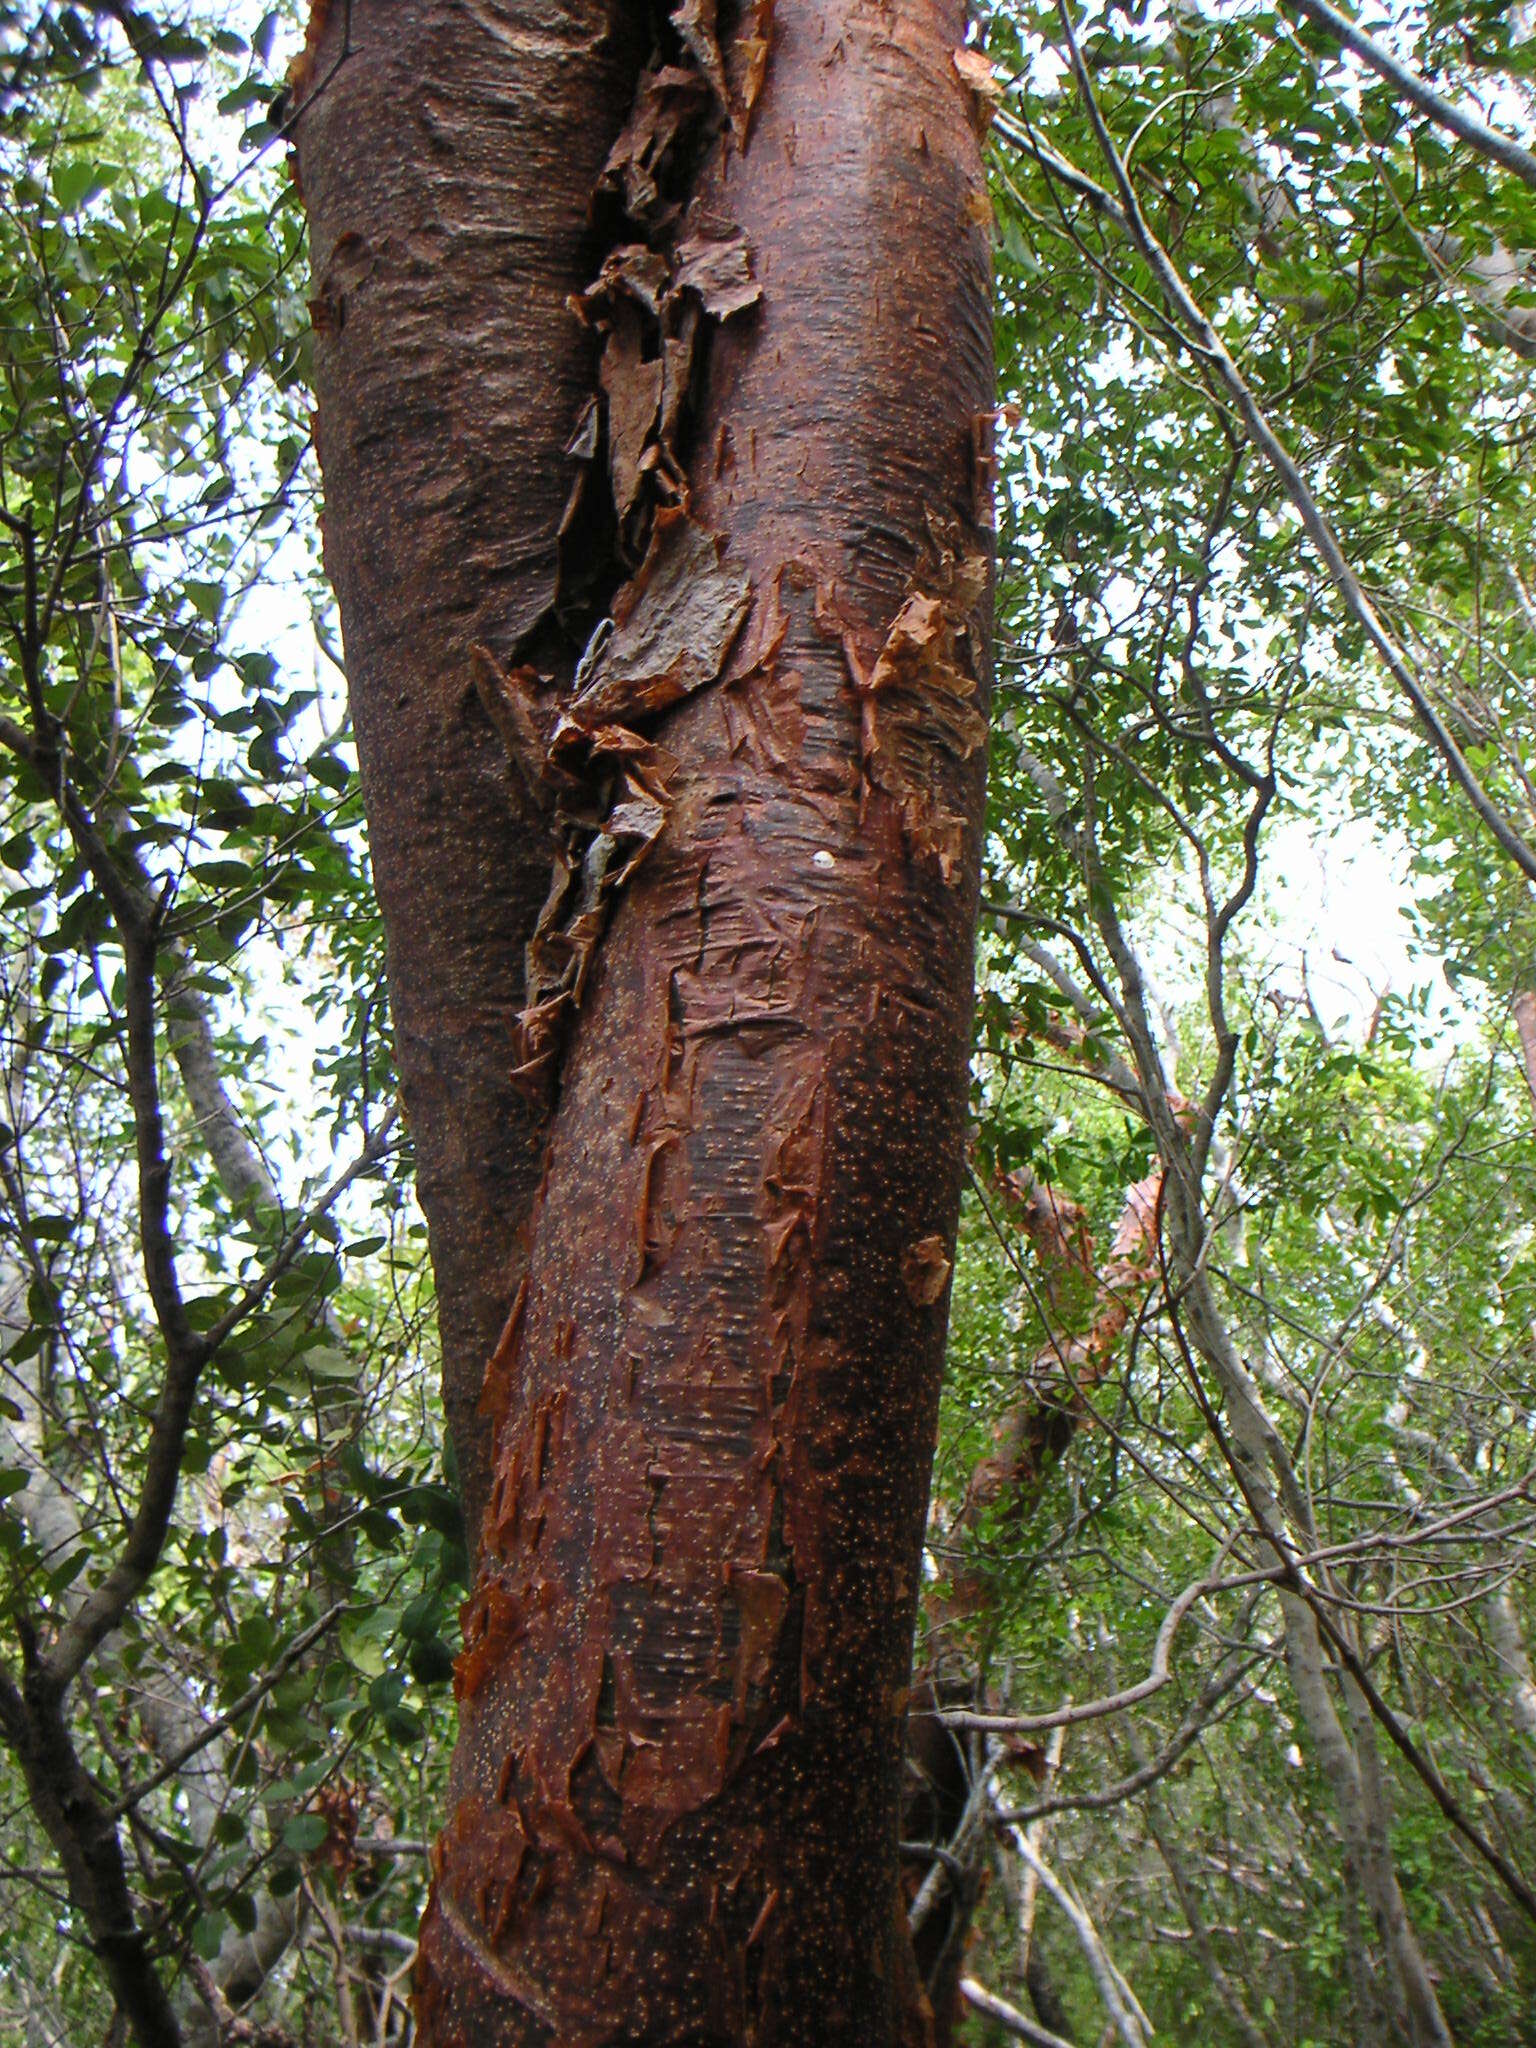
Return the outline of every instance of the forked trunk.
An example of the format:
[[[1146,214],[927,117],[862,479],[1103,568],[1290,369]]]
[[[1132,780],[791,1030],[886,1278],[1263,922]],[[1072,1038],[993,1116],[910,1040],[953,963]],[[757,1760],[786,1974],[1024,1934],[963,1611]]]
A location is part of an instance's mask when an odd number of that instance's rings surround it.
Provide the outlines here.
[[[888,2043],[923,2037],[897,1886],[898,1767],[960,1177],[981,809],[989,567],[987,213],[961,0],[779,1],[732,12],[688,0],[631,48],[596,4],[358,4],[322,24],[305,71],[301,153],[328,329],[317,347],[330,552],[342,605],[417,1145],[454,1166],[426,1189],[440,1275],[461,1199],[479,1237],[452,1271],[506,1298],[527,1134],[497,1093],[514,1062],[553,1109],[519,1285],[485,1385],[496,1470],[458,1677],[462,1724],[419,1976],[423,2037],[434,2044]],[[503,724],[515,763],[498,782],[480,702]],[[387,482],[393,435],[417,453]],[[509,964],[531,936],[526,990]]]

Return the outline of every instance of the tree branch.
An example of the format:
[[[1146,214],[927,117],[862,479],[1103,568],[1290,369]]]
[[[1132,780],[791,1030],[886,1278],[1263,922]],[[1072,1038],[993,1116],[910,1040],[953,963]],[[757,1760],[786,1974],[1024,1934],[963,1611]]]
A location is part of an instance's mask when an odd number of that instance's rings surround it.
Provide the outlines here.
[[[1364,62],[1431,121],[1455,135],[1480,155],[1509,171],[1536,190],[1536,157],[1514,140],[1439,94],[1420,76],[1363,29],[1324,0],[1288,0],[1294,11],[1314,23]]]
[[[1536,853],[1487,793],[1414,672],[1412,663],[1372,606],[1331,525],[1307,485],[1296,462],[1268,420],[1222,340],[1149,225],[1097,101],[1064,0],[1057,1],[1071,65],[1091,128],[1112,174],[1120,204],[1113,209],[1168,300],[1186,326],[1184,344],[1194,350],[1227,391],[1246,432],[1278,476],[1344,605],[1413,707],[1419,723],[1455,781],[1499,846],[1530,880],[1536,881]]]

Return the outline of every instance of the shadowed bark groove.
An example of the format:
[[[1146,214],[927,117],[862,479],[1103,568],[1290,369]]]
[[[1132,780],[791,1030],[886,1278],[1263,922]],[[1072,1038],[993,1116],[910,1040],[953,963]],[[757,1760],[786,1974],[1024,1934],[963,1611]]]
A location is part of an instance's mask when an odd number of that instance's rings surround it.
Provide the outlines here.
[[[610,250],[606,304],[687,285],[718,318],[647,556],[576,678],[522,638],[539,614],[470,635],[506,663],[508,740],[536,815],[542,779],[558,799],[559,877],[640,811],[622,886],[538,931],[584,949],[557,1059],[557,1093],[522,1283],[485,1380],[497,1433],[495,1475],[458,1671],[462,1730],[420,1957],[422,2039],[485,2048],[530,2044],[890,2044],[921,2041],[926,2026],[897,1895],[897,1784],[958,1198],[981,813],[990,575],[985,430],[992,381],[986,203],[972,92],[954,58],[966,27],[963,0],[778,0],[729,12],[680,0],[619,149],[627,166],[701,74],[722,107],[673,229]],[[413,600],[386,588],[390,552],[429,517],[469,610],[498,565],[478,560],[483,494],[385,508],[374,379],[402,379],[393,351],[418,346],[420,378],[401,392],[451,438],[457,402],[431,367],[442,327],[377,338],[374,362],[321,380],[330,548],[341,580],[366,556],[377,581],[353,585],[364,628],[392,650]],[[607,91],[606,46],[572,32],[596,8],[475,4],[404,12],[448,40],[393,56],[406,108],[463,92],[454,61],[495,63],[510,131],[544,132],[553,102]],[[452,877],[420,896],[421,835],[380,875],[397,992],[424,964],[453,989],[483,918],[504,938],[517,919],[500,898],[464,906]],[[624,567],[640,559],[628,502],[666,392],[643,338],[629,354],[605,344],[601,382]],[[321,276],[362,271],[340,138],[348,57],[305,122],[304,167]],[[429,682],[449,716],[425,799],[418,739],[376,744],[374,835],[442,810],[440,782],[481,739],[449,666]],[[508,368],[589,454],[593,362],[579,334],[544,360],[502,332],[503,304],[463,346],[465,380],[494,328]],[[666,547],[701,549],[693,530],[722,542],[708,672],[684,674],[668,650]],[[570,164],[508,139],[502,232],[572,206]],[[535,502],[539,470],[495,429],[498,491],[521,492],[527,559],[552,559],[570,474]],[[461,1147],[501,1105],[489,1084],[449,1099]],[[379,232],[410,238],[421,194],[410,182],[378,203]],[[613,761],[639,765],[644,787],[611,812]],[[421,649],[403,659],[392,692],[419,689]],[[568,140],[590,188],[604,155]],[[324,80],[336,24],[319,35],[311,77]],[[424,251],[452,272],[471,237]],[[439,1180],[433,1257],[454,1211]],[[431,1118],[445,1107],[418,1070],[415,1089]],[[331,408],[357,424],[339,459]],[[533,82],[547,43],[566,56]],[[547,1067],[548,1040],[517,1048]],[[345,348],[350,315],[321,349]]]

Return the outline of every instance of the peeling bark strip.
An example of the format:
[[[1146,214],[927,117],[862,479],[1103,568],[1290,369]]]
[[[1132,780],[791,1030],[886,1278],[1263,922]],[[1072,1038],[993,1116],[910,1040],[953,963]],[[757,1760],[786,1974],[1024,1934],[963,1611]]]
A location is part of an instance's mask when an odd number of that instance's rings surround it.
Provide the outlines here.
[[[441,825],[443,778],[497,732],[514,758],[495,788],[543,860],[538,889],[509,906],[432,881],[433,957],[451,987],[494,907],[501,1000],[521,986],[511,942],[531,941],[529,997],[582,951],[525,1275],[485,1377],[497,1467],[458,1673],[462,1728],[419,1963],[421,2034],[434,2048],[667,2043],[886,2048],[925,2037],[897,1889],[897,1792],[914,1607],[958,1198],[982,793],[990,507],[978,501],[974,424],[991,402],[986,193],[963,66],[963,0],[681,0],[633,64],[622,109],[595,6],[414,2],[442,39],[406,52],[386,121],[409,124],[482,78],[505,182],[447,220],[422,287],[446,293],[466,249],[513,247],[487,306],[468,293],[404,385],[382,332],[366,373],[336,370],[337,408],[368,419],[339,459],[323,386],[331,552],[376,563],[357,629],[393,646],[414,608],[388,581],[392,549],[419,557],[424,517],[457,592],[449,663],[420,637],[392,689],[463,685],[426,767],[402,745],[384,771],[416,786],[381,798]],[[390,436],[416,428],[378,415],[378,379],[429,413],[440,448],[453,448],[484,349],[511,394],[468,467],[496,483],[381,509]],[[352,58],[305,119],[304,166],[323,270],[375,173],[325,106]],[[457,129],[438,170],[417,168],[378,204],[379,231],[408,238],[459,188]],[[561,332],[551,279],[574,262],[593,184],[602,248],[564,289],[586,327]],[[385,917],[422,938],[409,880],[431,845],[401,850]],[[505,1100],[470,1103],[453,1126],[468,1157],[490,1141],[477,1120]],[[520,543],[488,562],[478,520],[494,510]],[[431,352],[464,368],[445,392]],[[601,139],[571,126],[582,98]],[[344,349],[350,314],[319,347]]]
[[[1082,1209],[1029,1179],[1012,1175],[1003,1183],[1006,1193],[1021,1204],[1023,1224],[1041,1257],[1057,1265],[1057,1280],[1074,1271],[1094,1287],[1087,1327],[1075,1337],[1050,1328],[1029,1372],[1026,1395],[1004,1412],[995,1425],[993,1447],[974,1467],[954,1532],[975,1526],[985,1511],[1001,1504],[1008,1519],[1022,1520],[1035,1511],[1043,1486],[1092,1409],[1086,1397],[1112,1367],[1122,1335],[1157,1275],[1164,1175],[1161,1165],[1129,1188],[1105,1264],[1095,1269]],[[957,1572],[949,1611],[962,1611],[982,1598],[980,1582],[963,1569]],[[1181,1098],[1169,1098],[1176,1114],[1190,1114]]]

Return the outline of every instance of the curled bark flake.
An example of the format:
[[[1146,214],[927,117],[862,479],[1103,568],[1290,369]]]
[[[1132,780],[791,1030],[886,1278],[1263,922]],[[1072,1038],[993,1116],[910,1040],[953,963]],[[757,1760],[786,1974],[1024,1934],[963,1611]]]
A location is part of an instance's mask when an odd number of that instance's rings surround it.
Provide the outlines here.
[[[438,1854],[450,1844],[458,1851],[467,1894],[475,1898],[484,1922],[503,1934],[515,1919],[521,1882],[538,1859],[537,1850],[513,1796],[510,1811],[501,1811],[473,1794],[458,1804]],[[460,1930],[482,1967],[500,1968],[478,1937],[467,1930]],[[503,1765],[503,1783],[509,1787],[517,1760],[514,1752]],[[541,2007],[530,2002],[525,1986],[519,1988],[518,2002],[537,2012]]]
[[[305,99],[314,85],[319,53],[328,25],[334,0],[312,0],[304,44],[289,66],[286,78],[289,104],[295,108]]]
[[[695,293],[709,314],[723,321],[759,302],[762,290],[753,275],[751,254],[744,236],[737,229],[722,237],[697,234],[679,241],[675,253],[674,288]]]
[[[892,690],[932,669],[943,659],[942,646],[945,624],[942,603],[938,598],[917,593],[907,599],[888,628],[887,639],[863,687],[866,695],[876,696],[883,690]]]
[[[901,1271],[904,1288],[914,1306],[925,1308],[933,1306],[941,1299],[948,1284],[952,1267],[944,1239],[940,1235],[930,1234],[908,1246],[902,1256]]]
[[[547,687],[547,680],[531,667],[517,666],[504,670],[487,648],[476,642],[470,649],[471,678],[477,696],[533,800],[541,810],[549,807],[550,793],[543,769],[548,740],[545,725],[535,710],[539,693]]]
[[[460,1611],[464,1648],[454,1662],[454,1692],[457,1700],[473,1697],[489,1677],[505,1669],[509,1654],[527,1633],[527,1618],[523,1606],[495,1577],[483,1577]]]
[[[755,0],[746,10],[732,50],[732,67],[735,90],[731,119],[738,149],[744,151],[749,140],[752,118],[764,83],[772,41],[774,0]]]
[[[631,309],[624,308],[615,320],[600,363],[599,379],[607,404],[610,476],[615,510],[622,528],[634,511],[645,473],[644,457],[650,447],[662,400],[664,365],[660,359],[646,359],[643,326]]]
[[[710,86],[730,125],[738,152],[746,149],[752,116],[763,86],[772,39],[773,0],[754,0],[743,11],[739,26],[728,51],[722,51],[718,26],[718,0],[679,0],[670,17],[683,45]]]
[[[768,1262],[770,1270],[776,1269],[783,1263],[796,1233],[802,1230],[804,1219],[798,1210],[791,1209],[770,1222],[767,1227]]]
[[[626,777],[624,799],[609,813],[607,832],[621,842],[628,842],[641,849],[649,847],[660,833],[667,816],[664,806],[647,788]],[[631,872],[639,857],[638,853],[632,857],[626,873]]]
[[[567,709],[568,723],[582,730],[653,716],[718,679],[747,615],[752,595],[745,573],[725,563],[723,541],[680,512],[660,514],[644,564],[614,602],[614,630],[594,666],[594,672]]]
[[[786,1712],[755,1746],[754,1755],[761,1755],[772,1751],[788,1736],[794,1732],[797,1726],[796,1716]]]
[[[953,52],[953,64],[966,91],[970,121],[978,136],[985,137],[1002,99],[1005,88],[989,59],[978,50],[961,46]]]
[[[756,676],[771,677],[776,673],[779,659],[788,631],[789,615],[781,601],[786,570],[782,567],[757,597],[745,629],[735,648],[727,681],[732,687]]]
[[[679,0],[671,14],[672,24],[684,46],[716,96],[722,109],[729,115],[731,106],[723,58],[718,38],[717,0]]]
[[[586,320],[602,319],[604,310],[625,299],[631,300],[654,319],[659,319],[669,286],[670,270],[665,254],[643,243],[628,243],[611,250],[593,284],[573,301],[576,309]]]
[[[526,1273],[519,1285],[496,1347],[487,1363],[477,1411],[490,1422],[494,1439],[511,1407],[518,1336],[527,1296],[528,1285]]]
[[[571,302],[583,319],[607,335],[598,374],[608,425],[609,466],[614,504],[622,536],[636,553],[644,553],[648,515],[653,507],[686,504],[688,492],[680,457],[684,417],[696,383],[702,316],[723,321],[754,305],[761,296],[746,239],[737,231],[715,229],[690,235],[669,253],[635,242],[613,251],[593,285]],[[588,457],[596,451],[596,427],[584,417],[579,451]]]
[[[590,773],[604,764],[625,765],[665,808],[669,775],[676,767],[672,757],[662,748],[627,726],[607,724],[589,729],[579,728],[584,746],[585,763]]]
[[[580,317],[606,335],[599,374],[608,434],[608,461],[621,560],[643,559],[656,510],[688,506],[683,432],[686,410],[698,381],[703,319],[728,320],[756,303],[760,295],[746,238],[728,223],[698,218],[687,191],[700,158],[720,123],[712,102],[730,114],[742,142],[746,112],[733,102],[718,35],[717,0],[677,0],[670,24],[689,62],[678,66],[655,61],[640,78],[629,120],[610,153],[597,190],[621,194],[630,237],[611,250],[593,284],[570,302]],[[742,58],[733,42],[731,62],[747,84],[760,68],[751,50]],[[743,29],[766,29],[767,11],[760,0]],[[595,454],[595,430],[584,421],[583,456]],[[677,241],[686,212],[691,230]],[[567,516],[573,518],[580,496],[574,496]]]
[[[775,1887],[768,1891],[747,1935],[743,1948],[751,1949],[762,1939],[781,1896],[779,1889]]]
[[[762,1689],[770,1675],[774,1653],[789,1604],[789,1588],[781,1574],[755,1567],[732,1564],[726,1567],[727,1585],[740,1619],[733,1678],[732,1717],[738,1724],[746,1718],[751,1697]]]
[[[805,1071],[792,1071],[787,1086],[776,1102],[762,1180],[764,1194],[774,1211],[767,1225],[769,1270],[781,1266],[798,1232],[802,1246],[810,1244],[823,1189],[826,1141],[826,1090],[813,1045],[808,1044],[804,1053]]]
[[[932,564],[922,580],[944,598],[957,630],[973,632],[991,584],[992,567],[989,555],[969,543],[958,520],[937,515],[930,509],[925,516],[927,550]]]
[[[613,146],[598,185],[621,195],[627,215],[638,223],[648,221],[662,206],[662,181],[674,146],[686,135],[709,102],[709,82],[697,71],[689,67],[664,65],[647,71],[642,78],[629,119]]]
[[[526,1555],[537,1547],[545,1515],[543,1495],[547,1454],[563,1438],[567,1398],[566,1389],[556,1386],[522,1416],[521,1428],[512,1442],[501,1442],[501,1466],[487,1509],[483,1533],[484,1557],[494,1560],[509,1560],[519,1544]],[[525,1581],[522,1591],[522,1605],[526,1615],[538,1604]],[[478,1612],[471,1601],[460,1616],[474,1620]],[[499,1567],[492,1567],[486,1582],[495,1581]]]
[[[596,457],[601,439],[602,418],[599,404],[595,396],[586,400],[565,450],[567,455],[581,462],[590,462]]]
[[[586,322],[607,334],[598,374],[606,411],[611,489],[621,534],[638,524],[641,544],[644,536],[642,492],[648,478],[652,479],[651,496],[676,501],[687,489],[674,455],[675,434],[691,372],[694,321],[681,319],[669,259],[644,243],[628,243],[611,252],[593,285],[573,300],[573,307]],[[580,430],[584,449],[595,454],[597,433],[584,414]]]
[[[579,1005],[613,897],[626,885],[666,822],[664,791],[628,769],[603,787],[604,802],[596,830],[586,819],[566,819],[566,844],[555,852],[550,891],[526,950],[527,1003],[519,1018],[519,1062],[514,1075],[524,1087],[540,1093],[551,1082],[572,1016]],[[622,737],[643,749],[644,743],[626,732]]]
[[[635,1219],[637,1263],[635,1285],[640,1285],[651,1271],[665,1261],[675,1241],[683,1202],[680,1180],[686,1176],[686,1161],[678,1134],[669,1132],[662,1135],[652,1146],[642,1171]]]
[[[662,343],[663,380],[657,432],[657,445],[675,461],[679,445],[679,432],[684,411],[692,395],[701,316],[699,308],[690,302],[674,309],[675,331],[665,334]]]
[[[595,394],[579,423],[570,452],[579,461],[556,532],[556,569],[545,605],[524,630],[519,644],[527,644],[543,620],[552,614],[573,639],[595,608],[603,603],[611,578],[611,563],[615,546],[615,522],[611,486],[605,490],[606,462],[600,475],[595,459],[603,445],[604,407]],[[591,456],[581,452],[590,445]]]
[[[956,639],[966,628],[942,598],[914,592],[901,607],[867,676],[850,651],[849,668],[862,701],[862,753],[865,784],[881,789],[897,804],[910,851],[935,856],[947,883],[956,879],[963,861],[964,821],[945,807],[935,790],[936,756],[941,752],[964,761],[986,741],[986,726],[977,704],[977,681],[958,664]]]
[[[996,486],[997,482],[996,441],[997,412],[990,410],[973,416],[971,426],[972,454],[972,515],[978,529],[990,532],[996,528]]]

